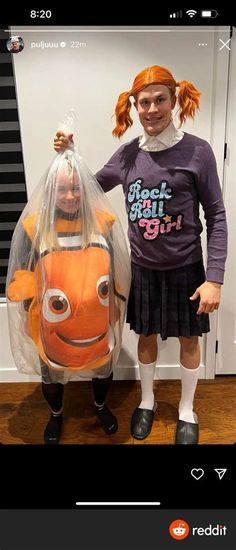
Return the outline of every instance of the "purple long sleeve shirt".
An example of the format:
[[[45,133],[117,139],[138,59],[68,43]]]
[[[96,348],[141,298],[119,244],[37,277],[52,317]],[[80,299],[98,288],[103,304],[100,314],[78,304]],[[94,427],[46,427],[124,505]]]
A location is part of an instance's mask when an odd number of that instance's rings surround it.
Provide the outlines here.
[[[183,139],[173,146],[162,151],[150,152],[140,149],[138,138],[120,147],[104,167],[95,175],[105,193],[121,183],[124,191],[129,224],[128,234],[130,243],[132,261],[141,266],[153,269],[164,270],[173,269],[194,263],[202,259],[201,233],[203,228],[199,216],[199,203],[201,203],[205,215],[207,230],[207,265],[206,276],[208,281],[223,283],[224,271],[227,249],[227,228],[225,210],[213,151],[206,141],[185,132]]]

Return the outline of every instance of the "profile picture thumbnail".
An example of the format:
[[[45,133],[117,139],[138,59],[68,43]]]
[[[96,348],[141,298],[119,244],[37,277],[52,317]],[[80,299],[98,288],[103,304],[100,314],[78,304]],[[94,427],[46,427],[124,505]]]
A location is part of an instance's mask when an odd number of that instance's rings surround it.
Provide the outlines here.
[[[12,53],[18,53],[23,50],[24,46],[24,42],[21,36],[13,36],[9,38],[7,42],[7,49]]]

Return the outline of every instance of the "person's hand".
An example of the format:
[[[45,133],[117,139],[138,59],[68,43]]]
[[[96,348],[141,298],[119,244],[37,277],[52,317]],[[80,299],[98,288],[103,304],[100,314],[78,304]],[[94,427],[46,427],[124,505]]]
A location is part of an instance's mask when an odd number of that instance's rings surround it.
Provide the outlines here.
[[[201,286],[197,288],[193,295],[190,298],[190,300],[195,300],[200,296],[200,301],[198,311],[197,309],[197,314],[206,313],[212,313],[213,311],[218,309],[220,303],[221,289],[221,284],[209,281],[205,281]]]
[[[70,145],[72,141],[73,144],[73,134],[65,134],[62,130],[58,130],[54,139],[54,148],[57,153],[64,152]]]

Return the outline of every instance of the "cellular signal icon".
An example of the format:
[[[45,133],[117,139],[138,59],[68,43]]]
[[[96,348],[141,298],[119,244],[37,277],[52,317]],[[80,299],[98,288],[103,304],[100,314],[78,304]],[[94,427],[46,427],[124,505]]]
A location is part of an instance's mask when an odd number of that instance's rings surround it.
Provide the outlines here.
[[[193,18],[197,13],[197,11],[195,10],[187,10],[186,13],[190,18]]]
[[[169,18],[182,18],[182,10],[179,10],[181,11],[171,13],[169,14]]]

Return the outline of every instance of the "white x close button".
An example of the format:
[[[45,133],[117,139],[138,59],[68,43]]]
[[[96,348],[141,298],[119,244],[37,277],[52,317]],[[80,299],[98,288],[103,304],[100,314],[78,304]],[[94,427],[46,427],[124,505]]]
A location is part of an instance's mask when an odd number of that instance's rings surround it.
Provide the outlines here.
[[[219,42],[223,43],[222,44],[222,45],[219,49],[220,52],[223,48],[227,47],[226,48],[230,51],[231,48],[227,45],[229,44],[231,39],[228,39],[227,42],[225,42],[221,39],[219,39]]]

